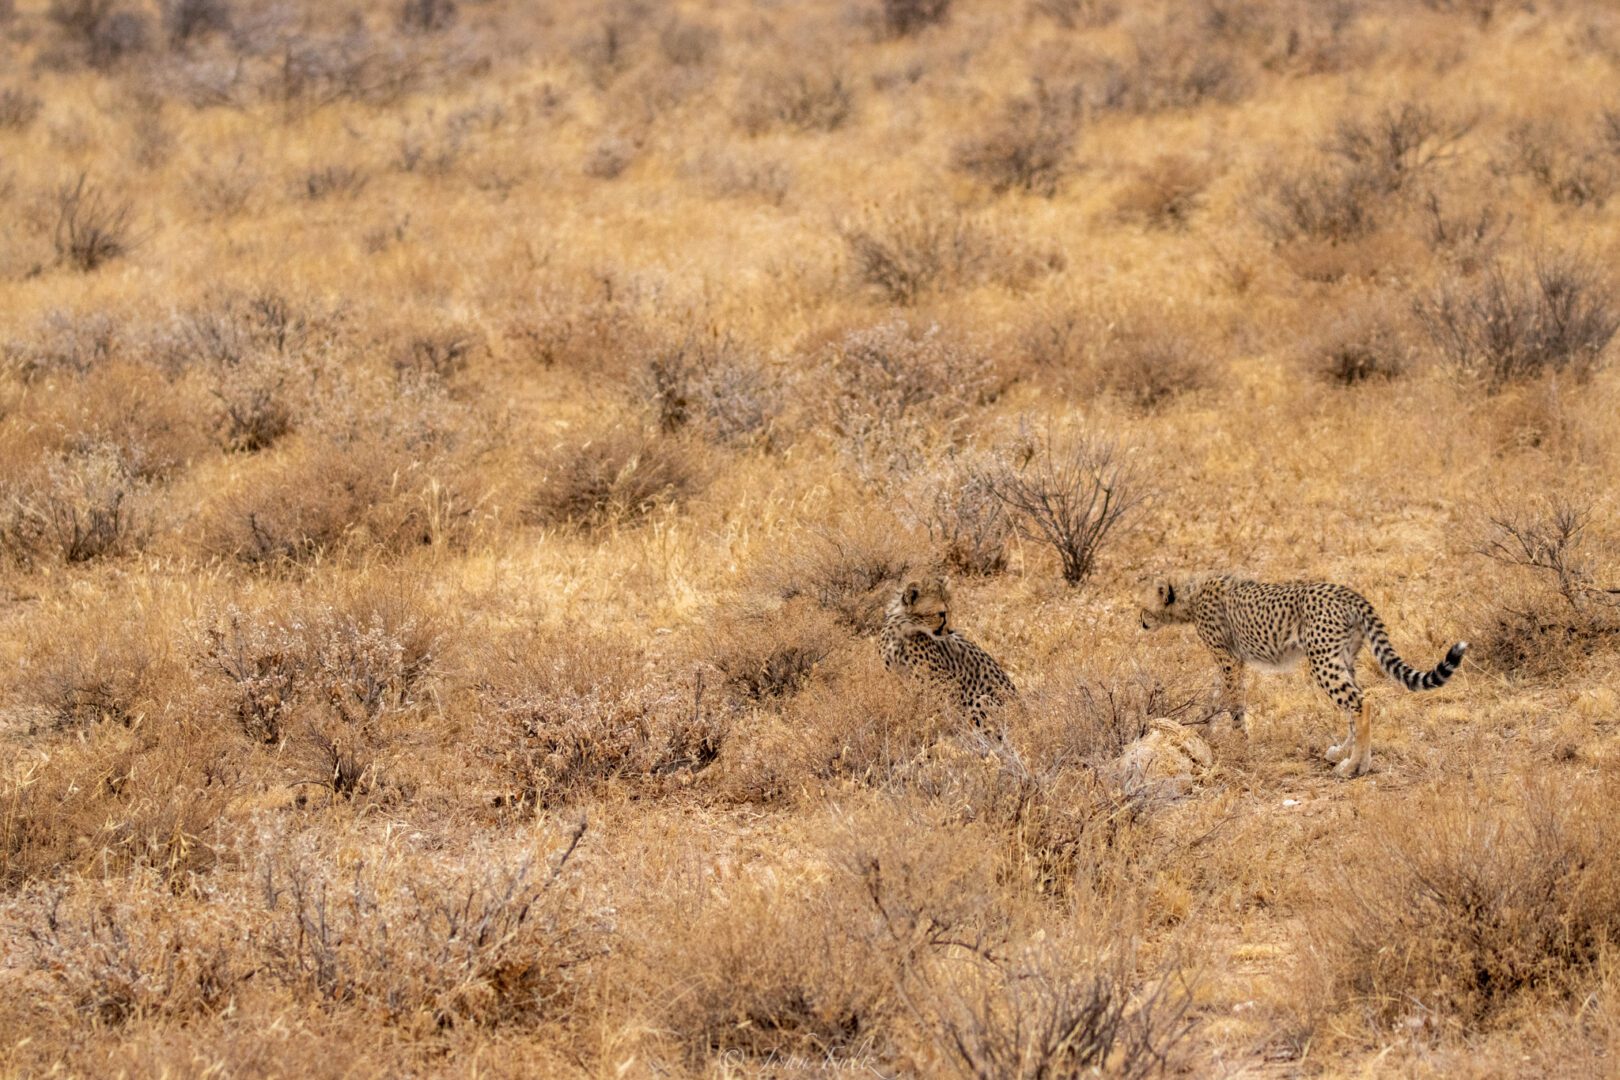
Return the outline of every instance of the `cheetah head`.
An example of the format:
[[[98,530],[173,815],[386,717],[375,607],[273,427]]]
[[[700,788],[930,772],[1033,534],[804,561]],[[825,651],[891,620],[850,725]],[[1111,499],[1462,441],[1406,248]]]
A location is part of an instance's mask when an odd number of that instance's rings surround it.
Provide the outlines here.
[[[1191,621],[1191,604],[1193,589],[1191,583],[1167,580],[1161,581],[1140,611],[1140,619],[1143,630],[1151,630],[1163,625]]]
[[[890,616],[898,616],[901,622],[901,632],[906,635],[926,634],[937,636],[949,632],[949,611],[950,599],[948,583],[940,575],[908,579],[896,593],[890,605]]]

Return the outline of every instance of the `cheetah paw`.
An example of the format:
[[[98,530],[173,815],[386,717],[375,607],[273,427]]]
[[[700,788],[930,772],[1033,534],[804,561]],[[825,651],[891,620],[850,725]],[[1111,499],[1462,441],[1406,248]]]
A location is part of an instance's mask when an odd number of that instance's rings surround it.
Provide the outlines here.
[[[1347,747],[1341,744],[1336,744],[1331,746],[1326,750],[1325,755],[1326,760],[1331,763],[1336,763],[1341,761],[1345,756],[1347,752]]]

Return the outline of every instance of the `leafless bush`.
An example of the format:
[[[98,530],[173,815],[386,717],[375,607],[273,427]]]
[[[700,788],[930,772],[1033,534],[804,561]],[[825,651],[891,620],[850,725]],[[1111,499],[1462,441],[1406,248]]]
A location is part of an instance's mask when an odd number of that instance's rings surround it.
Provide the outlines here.
[[[902,37],[917,33],[931,26],[943,23],[949,14],[953,0],[881,0],[881,23],[885,32],[891,36]]]
[[[996,932],[946,899],[922,893],[893,853],[876,854],[856,852],[850,866],[875,921],[877,944],[896,966],[895,979],[904,1008],[918,1022],[941,1062],[963,1077],[1038,1077],[1080,1075],[1106,1070],[1110,1076],[1145,1077],[1166,1071],[1173,1051],[1192,1028],[1185,1018],[1192,1003],[1191,988],[1172,971],[1138,987],[1134,949],[1135,931],[1116,912],[1106,913],[1083,934],[1037,943],[1016,941],[1004,930]]]
[[[93,68],[104,69],[149,50],[152,36],[150,20],[143,11],[113,11],[95,25],[89,36],[87,57]]]
[[[793,543],[781,545],[746,574],[745,591],[785,602],[804,597],[831,614],[843,627],[860,635],[873,635],[880,628],[891,589],[903,574],[921,564],[911,540],[892,517],[848,520],[835,527],[814,529],[793,538]]]
[[[1280,243],[1304,238],[1338,244],[1365,236],[1379,229],[1389,203],[1380,178],[1368,170],[1337,160],[1323,159],[1304,166],[1271,170],[1252,208],[1256,220],[1273,241]]]
[[[1375,299],[1352,307],[1335,318],[1301,348],[1301,356],[1307,367],[1320,377],[1347,387],[1374,380],[1389,380],[1402,376],[1409,366],[1411,349],[1406,332],[1397,320],[1399,309],[1392,310],[1387,302]]]
[[[1203,193],[1213,178],[1211,165],[1180,154],[1164,154],[1138,170],[1135,179],[1116,196],[1115,207],[1122,217],[1139,219],[1156,228],[1184,229],[1203,200]]]
[[[452,327],[444,329],[411,335],[394,351],[392,364],[399,377],[440,383],[448,382],[466,371],[472,356],[480,350],[482,344],[477,334],[471,330]]]
[[[124,555],[141,548],[150,532],[150,519],[144,505],[144,485],[131,476],[116,448],[94,445],[83,452],[66,454],[48,462],[38,474],[17,478],[0,516],[0,535],[11,555],[27,559],[41,557],[73,563]]]
[[[1170,18],[1137,24],[1130,32],[1131,50],[1125,59],[1096,61],[1079,86],[1089,104],[1098,109],[1144,113],[1196,107],[1209,102],[1229,103],[1240,99],[1248,90],[1249,80],[1240,57],[1229,45],[1208,36],[1194,19]]]
[[[193,42],[211,35],[231,33],[235,20],[232,0],[162,0],[160,7],[162,26],[171,48],[183,48]]]
[[[840,128],[854,115],[855,97],[853,82],[838,68],[809,64],[799,64],[787,67],[762,68],[745,77],[739,90],[736,118],[738,125],[749,135],[758,135],[778,127],[805,132],[830,132]]]
[[[1463,273],[1470,274],[1494,262],[1513,215],[1499,211],[1495,204],[1488,203],[1469,210],[1449,212],[1438,193],[1430,191],[1423,199],[1421,209],[1428,243],[1431,249],[1441,255]]]
[[[1009,543],[1015,530],[1005,506],[996,491],[996,476],[1000,463],[990,455],[966,460],[956,458],[934,482],[930,501],[922,511],[929,538],[942,552],[946,565],[959,572],[976,575],[990,575],[1002,572],[1007,567]]]
[[[651,436],[630,428],[616,427],[552,449],[542,465],[543,478],[524,511],[529,519],[540,524],[596,528],[632,523],[661,507],[689,497],[704,487],[703,466],[691,447],[677,439]]]
[[[254,354],[236,363],[216,367],[213,373],[211,391],[218,405],[217,425],[222,445],[232,452],[251,453],[266,449],[294,429],[296,415],[293,381],[298,369],[290,360],[276,354]]]
[[[983,134],[957,143],[952,160],[956,167],[986,182],[997,194],[1016,189],[1049,197],[1055,194],[1066,172],[1079,129],[1080,116],[1072,99],[1048,93],[1038,85],[1033,94],[1007,102],[998,119]]]
[[[1306,999],[1323,1017],[1351,1003],[1376,1031],[1436,1021],[1478,1030],[1523,1000],[1545,1001],[1545,994],[1584,996],[1596,980],[1601,957],[1616,945],[1620,920],[1620,869],[1608,833],[1617,809],[1612,789],[1587,781],[1529,777],[1509,801],[1482,791],[1439,794],[1390,808],[1359,827],[1369,855],[1355,869],[1341,868],[1323,902],[1312,908],[1311,929],[1316,946],[1308,977],[1317,988]]]
[[[1168,328],[1151,326],[1143,321],[1115,328],[1095,359],[1097,383],[1100,387],[1118,395],[1137,409],[1154,412],[1184,394],[1209,386],[1212,380],[1203,344],[1192,337]]]
[[[821,665],[849,643],[849,633],[830,612],[805,596],[782,602],[761,604],[759,597],[744,595],[735,612],[715,627],[707,637],[704,656],[722,673],[725,688],[745,703],[769,703],[796,693]]]
[[[287,721],[309,676],[302,635],[284,621],[268,616],[257,617],[234,608],[214,618],[205,629],[207,643],[203,654],[207,662],[229,689],[227,706],[241,731],[252,740],[271,745],[280,744],[286,733]]]
[[[82,312],[54,309],[47,312],[31,338],[9,340],[5,343],[3,354],[14,373],[29,381],[45,375],[64,373],[82,376],[104,365],[120,352],[123,337],[119,323],[104,311]]]
[[[421,1016],[427,1031],[465,1024],[505,1025],[565,1014],[576,998],[579,970],[604,953],[609,914],[583,896],[568,866],[586,831],[581,822],[548,859],[496,853],[455,865],[420,859],[402,876],[372,865],[339,875],[328,858],[313,858],[299,851],[267,852],[255,872],[267,910],[261,936],[265,975],[311,1001],[356,1004],[387,1017]]]
[[[1482,378],[1490,389],[1550,372],[1568,373],[1578,380],[1588,379],[1605,364],[1607,347],[1620,325],[1620,311],[1608,282],[1596,266],[1576,255],[1539,257],[1528,271],[1509,272],[1498,262],[1474,280],[1452,280],[1413,306],[1419,324],[1449,363],[1462,375]]]
[[[435,33],[447,29],[454,23],[458,9],[457,0],[401,0],[397,21],[401,28],[410,33]]]
[[[1109,25],[1120,15],[1120,5],[1114,0],[1029,0],[1029,12],[1045,17],[1065,30],[1098,28]]]
[[[714,441],[725,444],[770,443],[773,425],[783,409],[783,392],[763,369],[763,361],[730,336],[690,336],[655,347],[636,380],[635,395],[649,404],[660,430],[669,435],[692,427]]]
[[[659,31],[658,37],[659,49],[664,58],[677,67],[690,68],[700,67],[714,59],[720,47],[721,37],[719,30],[711,26],[673,16]]]
[[[864,473],[879,475],[905,471],[917,465],[930,447],[956,440],[969,413],[993,400],[1002,387],[989,356],[972,342],[952,336],[937,325],[919,326],[897,319],[849,332],[830,344],[821,358],[831,379],[830,430],[839,437]]]
[[[1498,167],[1503,171],[1526,176],[1554,202],[1562,205],[1602,207],[1620,186],[1620,163],[1603,138],[1588,141],[1548,122],[1525,121],[1512,128],[1506,137],[1505,158]]]
[[[1594,586],[1591,566],[1579,554],[1583,533],[1590,519],[1591,509],[1558,498],[1548,504],[1542,512],[1516,513],[1503,510],[1489,518],[1490,530],[1477,552],[1504,565],[1517,566],[1551,575],[1556,582],[1558,592],[1575,612],[1592,600],[1605,600],[1619,591]]]
[[[1455,156],[1456,146],[1472,129],[1473,120],[1447,121],[1427,105],[1405,100],[1366,117],[1341,117],[1324,145],[1325,151],[1345,162],[1352,171],[1364,175],[1375,188],[1390,196],[1406,190],[1414,181],[1434,171],[1439,165]]]
[[[1060,435],[1048,430],[1038,435],[1025,433],[1019,461],[1003,470],[996,480],[996,493],[1010,511],[1021,533],[1031,539],[1048,544],[1059,555],[1064,581],[1075,586],[1088,579],[1109,534],[1144,504],[1148,495],[1138,468],[1111,440],[1089,435]]]
[[[607,639],[574,633],[565,635],[531,634],[522,656],[545,656],[544,664],[499,660],[479,688],[483,721],[478,754],[492,759],[506,790],[500,796],[502,805],[528,811],[565,804],[609,783],[637,787],[655,794],[665,783],[706,770],[719,756],[729,730],[727,721],[704,703],[701,674],[693,683],[648,677],[642,658]]]
[[[29,128],[42,110],[43,102],[38,96],[18,87],[6,87],[0,90],[0,131],[22,132]]]
[[[53,240],[58,258],[85,272],[92,271],[107,262],[128,253],[136,241],[134,234],[134,207],[131,202],[110,197],[99,187],[90,183],[87,174],[81,174],[75,182],[58,188],[55,199],[56,220],[53,232]]]
[[[363,191],[369,181],[369,175],[361,168],[342,164],[331,164],[308,172],[301,183],[304,196],[313,201],[334,197],[351,198]]]
[[[153,621],[135,616],[112,625],[102,624],[99,615],[94,626],[68,619],[56,621],[43,641],[34,643],[34,670],[26,688],[26,698],[44,709],[55,729],[82,729],[96,723],[111,723],[128,727],[140,721],[158,703],[166,688],[162,641],[153,638]]]
[[[840,231],[858,281],[895,305],[911,305],[927,293],[970,283],[983,276],[993,256],[993,242],[976,221],[953,208],[911,203],[871,212],[862,221],[845,225]]]

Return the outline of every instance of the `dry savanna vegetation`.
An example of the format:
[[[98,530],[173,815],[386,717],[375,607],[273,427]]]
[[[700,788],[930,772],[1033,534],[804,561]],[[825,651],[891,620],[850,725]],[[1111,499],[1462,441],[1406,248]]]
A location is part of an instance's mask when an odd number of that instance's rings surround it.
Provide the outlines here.
[[[1602,0],[816,0],[562,0],[0,0],[0,1074],[23,1076],[1307,1076],[1588,1077],[1620,1070],[1620,344],[1620,14]],[[1255,680],[1248,736],[1207,719],[1220,677],[1186,627],[1141,633],[1137,599],[1163,576],[1204,570],[1329,579],[1367,594],[1408,662],[1427,669],[1459,638],[1474,646],[1447,687],[1410,695],[1363,666],[1376,718],[1372,774],[1340,783],[1322,757],[1343,723],[1305,674]],[[940,688],[884,670],[874,634],[902,576],[948,571],[956,625],[1009,668],[1021,697],[978,731]]]

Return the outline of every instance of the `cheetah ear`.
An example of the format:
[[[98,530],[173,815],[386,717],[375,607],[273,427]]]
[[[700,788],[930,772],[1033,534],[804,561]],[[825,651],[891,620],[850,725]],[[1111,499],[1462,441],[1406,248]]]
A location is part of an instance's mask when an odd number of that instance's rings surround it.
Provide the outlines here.
[[[919,597],[920,591],[917,585],[913,584],[909,584],[905,588],[902,595],[903,604],[909,605],[914,604]]]
[[[1175,601],[1175,590],[1173,582],[1167,582],[1163,589],[1164,599],[1166,604],[1173,604]]]

